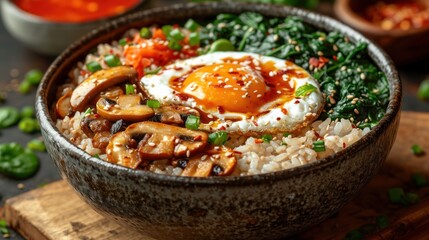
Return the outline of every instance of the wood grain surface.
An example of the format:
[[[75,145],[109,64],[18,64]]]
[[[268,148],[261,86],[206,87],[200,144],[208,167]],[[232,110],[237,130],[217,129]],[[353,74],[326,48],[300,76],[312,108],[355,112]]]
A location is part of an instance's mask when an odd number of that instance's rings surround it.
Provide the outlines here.
[[[429,114],[410,112],[403,112],[397,138],[393,148],[386,162],[377,176],[363,189],[359,193],[354,200],[341,209],[339,213],[295,238],[300,239],[343,239],[350,230],[357,229],[365,225],[374,224],[377,216],[386,216],[390,223],[387,228],[367,235],[366,239],[427,239],[429,235],[429,187],[417,188],[413,185],[410,179],[413,173],[419,172],[429,177],[429,155],[414,156],[410,149],[413,144],[418,144],[428,151],[429,147]],[[116,223],[108,220],[97,213],[82,201],[66,182],[59,181],[10,199],[5,204],[5,217],[11,227],[15,229],[28,239],[120,239],[137,239],[150,240],[150,238],[144,237],[130,229],[123,228]],[[420,201],[414,205],[406,206],[389,203],[387,192],[390,187],[402,187],[407,192],[417,193],[420,197]]]

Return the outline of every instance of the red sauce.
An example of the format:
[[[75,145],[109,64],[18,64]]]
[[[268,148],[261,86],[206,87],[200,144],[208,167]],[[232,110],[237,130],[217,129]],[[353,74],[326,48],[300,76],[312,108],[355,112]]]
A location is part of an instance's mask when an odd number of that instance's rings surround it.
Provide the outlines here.
[[[141,1],[138,0],[13,0],[18,7],[27,12],[38,16],[42,18],[56,22],[63,22],[74,23],[91,21],[102,18],[118,15],[135,6]]]
[[[383,1],[378,1],[374,4],[365,9],[363,14],[365,18],[374,23],[378,25],[385,30],[394,30],[392,29],[408,30],[412,28],[421,28],[429,26],[429,8],[422,3],[414,0],[387,0]]]

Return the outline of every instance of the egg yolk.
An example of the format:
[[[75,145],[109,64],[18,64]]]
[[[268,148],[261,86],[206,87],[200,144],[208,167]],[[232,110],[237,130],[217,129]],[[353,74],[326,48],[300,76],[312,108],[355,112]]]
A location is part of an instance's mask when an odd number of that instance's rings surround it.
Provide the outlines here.
[[[181,92],[190,95],[195,99],[197,103],[206,107],[216,109],[220,112],[224,111],[245,113],[256,112],[265,102],[263,96],[269,89],[265,83],[264,78],[252,68],[232,63],[223,63],[221,64],[215,64],[201,67],[195,70],[185,79],[181,88]]]

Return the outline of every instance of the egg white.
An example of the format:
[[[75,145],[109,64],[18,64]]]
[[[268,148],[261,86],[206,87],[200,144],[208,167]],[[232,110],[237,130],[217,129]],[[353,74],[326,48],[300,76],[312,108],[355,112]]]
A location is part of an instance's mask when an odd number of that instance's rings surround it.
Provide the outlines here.
[[[198,109],[218,119],[205,124],[201,124],[199,128],[209,131],[223,130],[229,132],[234,132],[246,135],[251,135],[263,133],[294,132],[299,130],[308,125],[316,119],[323,109],[324,102],[324,98],[317,81],[308,73],[300,67],[292,63],[278,58],[263,56],[258,54],[241,52],[216,52],[184,60],[177,61],[170,65],[165,66],[160,72],[155,75],[148,75],[143,77],[140,82],[142,86],[147,92],[150,97],[159,101],[163,104],[178,104]],[[294,97],[289,101],[282,103],[282,107],[275,107],[277,100],[269,102],[260,107],[259,112],[265,113],[259,116],[248,116],[242,113],[230,112],[220,113],[197,104],[194,98],[189,98],[185,101],[176,95],[176,91],[170,87],[170,80],[184,76],[198,66],[224,63],[224,59],[242,59],[247,56],[252,57],[254,61],[265,63],[271,61],[278,70],[282,70],[291,69],[307,73],[305,78],[299,78],[295,76],[290,76],[289,81],[289,85],[294,86],[295,91],[300,87],[306,84],[310,84],[318,88],[305,97]],[[238,116],[242,120],[236,120]],[[284,113],[286,108],[287,114]]]

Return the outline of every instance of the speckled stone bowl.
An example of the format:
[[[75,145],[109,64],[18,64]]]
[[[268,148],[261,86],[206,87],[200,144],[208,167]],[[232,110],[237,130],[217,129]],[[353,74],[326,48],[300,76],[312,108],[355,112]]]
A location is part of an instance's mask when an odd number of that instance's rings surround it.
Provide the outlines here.
[[[129,228],[136,229],[148,236],[159,239],[277,239],[294,234],[320,222],[336,212],[360,190],[376,173],[388,154],[394,140],[399,122],[399,114],[401,98],[401,85],[397,72],[388,57],[376,46],[369,42],[369,55],[385,73],[390,85],[391,96],[386,115],[377,126],[359,141],[341,152],[304,166],[278,172],[244,177],[226,177],[192,178],[161,175],[149,172],[132,170],[94,158],[65,139],[55,126],[51,113],[57,86],[63,82],[69,70],[99,43],[118,39],[125,30],[155,23],[171,23],[180,21],[191,17],[195,19],[211,17],[219,13],[239,13],[245,11],[255,11],[271,17],[299,16],[307,22],[324,30],[337,30],[349,37],[351,41],[368,41],[363,36],[332,19],[299,9],[275,6],[228,3],[209,3],[180,5],[140,12],[113,22],[91,33],[71,46],[57,58],[47,72],[39,88],[36,103],[37,111],[48,151],[63,176],[75,189],[83,199],[97,211],[116,220]]]

